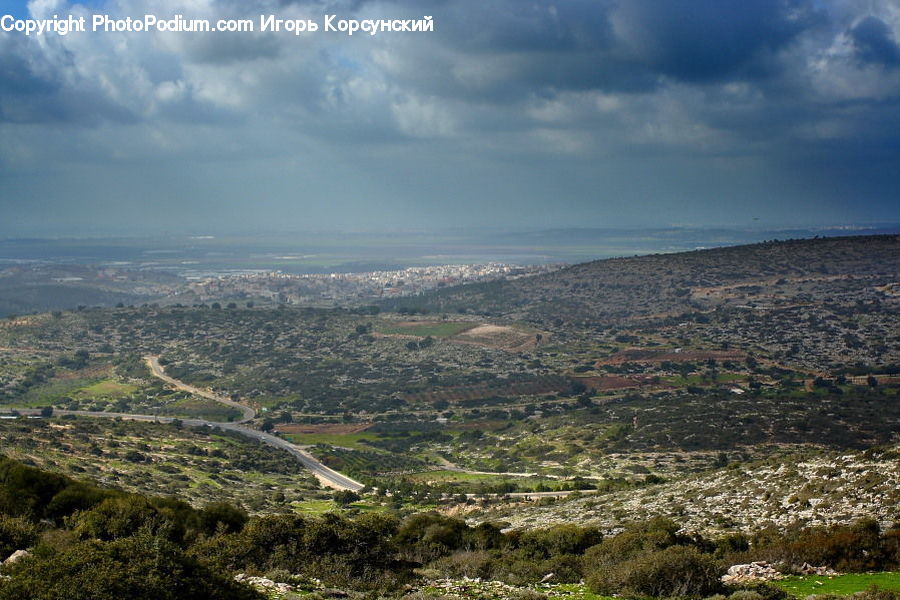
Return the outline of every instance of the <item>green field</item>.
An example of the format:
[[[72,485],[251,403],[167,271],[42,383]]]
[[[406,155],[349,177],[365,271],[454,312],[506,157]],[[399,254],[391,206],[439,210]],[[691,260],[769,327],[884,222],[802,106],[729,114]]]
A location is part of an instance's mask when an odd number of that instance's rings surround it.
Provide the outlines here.
[[[884,589],[900,591],[900,572],[882,572],[883,573],[847,574],[833,577],[821,576],[793,576],[775,582],[781,587],[798,598],[803,598],[812,594],[828,594],[847,595],[862,591],[874,585]]]
[[[193,418],[219,422],[229,422],[241,418],[241,412],[236,409],[209,399],[194,397],[190,397],[165,404],[159,413],[170,416]]]
[[[422,322],[421,324],[399,325],[392,323],[383,323],[377,329],[379,333],[390,335],[408,335],[422,337],[429,337],[445,338],[453,336],[476,327],[479,323],[467,322]]]
[[[109,398],[127,396],[137,391],[138,387],[134,385],[124,383],[111,379],[105,379],[77,390],[74,394],[80,397],[88,397],[95,398],[102,397]]]
[[[365,440],[372,440],[380,438],[377,434],[368,433],[341,434],[330,434],[320,433],[286,434],[282,436],[293,443],[300,445],[309,445],[324,444],[332,446],[362,450],[373,450],[373,447],[365,444]]]

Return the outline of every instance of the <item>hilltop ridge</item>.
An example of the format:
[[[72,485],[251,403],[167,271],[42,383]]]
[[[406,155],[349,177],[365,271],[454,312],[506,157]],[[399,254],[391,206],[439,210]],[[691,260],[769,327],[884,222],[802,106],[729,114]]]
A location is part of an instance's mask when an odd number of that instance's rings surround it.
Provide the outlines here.
[[[456,312],[461,311],[487,312],[493,315],[545,324],[562,321],[584,325],[607,324],[624,320],[738,305],[737,298],[720,293],[729,286],[776,285],[784,288],[781,298],[772,298],[780,304],[798,297],[816,285],[858,286],[861,282],[875,286],[892,283],[900,269],[900,236],[878,235],[775,241],[678,253],[605,259],[578,264],[552,273],[510,281],[499,281],[449,288],[411,298],[398,299],[383,303],[385,308]]]

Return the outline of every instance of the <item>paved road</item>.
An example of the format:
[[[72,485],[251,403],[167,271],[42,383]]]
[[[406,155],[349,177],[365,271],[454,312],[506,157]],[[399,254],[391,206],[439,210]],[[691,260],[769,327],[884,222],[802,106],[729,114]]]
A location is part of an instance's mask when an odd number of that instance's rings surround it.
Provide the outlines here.
[[[255,418],[256,414],[255,410],[243,404],[233,401],[229,398],[215,394],[211,391],[195,387],[180,381],[165,374],[164,368],[159,362],[159,356],[150,355],[144,357],[145,362],[153,375],[158,378],[183,391],[224,404],[242,411],[242,418],[235,423],[245,423]]]
[[[188,426],[202,426],[232,431],[244,436],[288,452],[300,463],[306,468],[325,486],[333,489],[359,491],[364,485],[324,465],[313,456],[287,441],[278,437],[261,431],[253,430],[236,423],[213,422],[200,419],[181,419],[174,417],[95,411],[75,411],[58,409],[53,412],[54,416],[72,415],[95,418],[119,418],[127,420],[150,422],[170,423],[177,420]],[[19,414],[32,416],[40,414],[40,409],[16,409]]]

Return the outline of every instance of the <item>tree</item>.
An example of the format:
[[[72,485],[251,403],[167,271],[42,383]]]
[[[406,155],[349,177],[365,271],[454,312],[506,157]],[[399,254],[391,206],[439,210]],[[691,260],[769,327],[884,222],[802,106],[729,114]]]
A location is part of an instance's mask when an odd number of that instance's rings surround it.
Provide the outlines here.
[[[53,406],[46,406],[41,408],[40,412],[40,416],[44,418],[48,418],[52,417],[54,409]]]
[[[234,506],[226,502],[217,502],[208,504],[201,509],[199,516],[201,529],[209,535],[222,531],[229,533],[239,532],[244,526],[248,519],[247,513],[242,509]]]
[[[361,499],[360,495],[350,490],[339,490],[333,494],[333,501],[340,506],[345,507],[355,502],[357,502]]]

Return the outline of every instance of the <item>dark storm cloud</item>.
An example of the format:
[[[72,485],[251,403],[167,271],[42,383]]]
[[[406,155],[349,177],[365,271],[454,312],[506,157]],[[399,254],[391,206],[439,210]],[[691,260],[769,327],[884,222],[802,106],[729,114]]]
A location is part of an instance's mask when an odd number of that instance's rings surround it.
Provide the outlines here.
[[[865,63],[877,64],[885,67],[894,68],[900,65],[900,51],[891,30],[884,21],[874,16],[868,16],[851,29],[850,33],[858,58]]]
[[[100,221],[119,210],[122,223],[139,213],[134,206],[151,199],[190,207],[193,216],[227,205],[234,222],[370,222],[379,219],[390,223],[500,221],[601,220],[606,224],[719,218],[748,198],[760,198],[756,212],[776,218],[795,212],[823,219],[856,214],[870,202],[872,215],[896,214],[896,202],[885,193],[900,182],[888,165],[900,147],[900,50],[900,11],[895,0],[873,0],[864,6],[851,0],[497,0],[478,2],[431,0],[193,0],[188,11],[181,0],[110,0],[85,8],[60,0],[32,0],[31,11],[41,15],[98,10],[117,16],[185,14],[188,18],[252,18],[271,13],[287,18],[435,18],[435,32],[426,34],[245,34],[92,34],[38,39],[0,33],[0,185],[13,180],[18,195],[0,195],[0,202],[23,222],[40,216],[25,200],[52,204],[62,193],[71,204],[59,214],[92,213],[100,179],[112,181]],[[21,173],[48,171],[40,182]]]
[[[691,2],[672,2],[665,0],[634,0],[622,3],[619,17],[625,40],[648,69],[676,79],[691,82],[703,82],[746,77],[752,73],[766,72],[765,63],[803,32],[823,22],[824,16],[813,9],[810,2],[785,0],[695,0]]]

